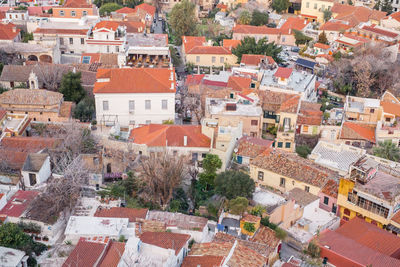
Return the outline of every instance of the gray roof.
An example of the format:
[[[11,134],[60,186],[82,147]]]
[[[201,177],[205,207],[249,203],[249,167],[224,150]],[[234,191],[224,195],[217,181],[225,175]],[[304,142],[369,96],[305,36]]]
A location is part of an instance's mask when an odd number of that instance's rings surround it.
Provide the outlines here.
[[[48,154],[44,154],[32,153],[28,155],[23,166],[22,171],[35,172],[39,172],[44,163],[49,155]]]
[[[290,200],[291,199],[295,200],[296,203],[303,207],[307,206],[308,205],[318,199],[319,199],[319,197],[314,195],[299,188],[294,188],[288,192],[288,196]]]
[[[29,75],[34,67],[34,65],[5,65],[2,72],[0,77],[0,81],[15,82],[27,82],[29,78]]]

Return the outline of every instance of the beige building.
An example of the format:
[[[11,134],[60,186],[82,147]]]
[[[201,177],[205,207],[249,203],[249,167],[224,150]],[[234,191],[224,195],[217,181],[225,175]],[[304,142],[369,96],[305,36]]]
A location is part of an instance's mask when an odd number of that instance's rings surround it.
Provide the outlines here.
[[[346,96],[346,102],[344,107],[345,113],[345,121],[356,121],[362,123],[376,124],[381,118],[382,114],[382,110],[379,99],[361,98],[362,97]]]
[[[195,66],[206,67],[214,67],[225,68],[225,66],[231,66],[237,64],[237,57],[228,49],[224,47],[220,46],[196,46],[186,52],[186,62],[194,64]]]
[[[334,0],[305,0],[307,1],[302,1],[301,6],[301,16],[302,16],[307,19],[312,21],[316,21],[321,23],[324,22],[324,10],[331,10],[334,4]]]

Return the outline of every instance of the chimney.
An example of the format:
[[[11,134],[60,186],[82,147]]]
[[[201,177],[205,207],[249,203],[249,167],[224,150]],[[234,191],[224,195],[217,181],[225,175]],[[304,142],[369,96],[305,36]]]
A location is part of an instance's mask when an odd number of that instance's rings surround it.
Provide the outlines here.
[[[184,136],[184,146],[187,146],[187,136]]]
[[[172,81],[171,86],[171,88],[169,89],[174,90],[174,83]]]

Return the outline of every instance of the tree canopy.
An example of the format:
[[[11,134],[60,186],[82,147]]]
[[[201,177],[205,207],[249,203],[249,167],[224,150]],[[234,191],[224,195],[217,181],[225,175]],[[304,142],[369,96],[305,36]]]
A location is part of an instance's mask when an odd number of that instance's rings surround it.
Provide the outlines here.
[[[268,13],[259,11],[255,9],[252,14],[251,19],[251,20],[250,24],[254,26],[260,26],[268,24],[268,20],[269,18]]]
[[[271,5],[272,9],[276,11],[277,13],[281,13],[289,8],[290,4],[289,0],[273,0]]]
[[[172,10],[170,14],[169,22],[176,38],[176,43],[179,44],[181,43],[181,37],[185,35],[194,35],[196,27],[195,5],[187,0],[183,0],[182,2],[175,5]]]
[[[235,171],[229,170],[218,174],[215,180],[215,191],[229,199],[233,199],[239,197],[251,198],[255,189],[255,184],[248,174],[244,173],[240,171]]]
[[[116,3],[112,2],[108,3],[106,3],[101,6],[99,10],[100,15],[102,16],[106,15],[110,15],[112,11],[113,12],[121,8],[122,8],[122,6]]]
[[[247,25],[251,23],[252,17],[249,11],[245,10],[243,11],[242,11],[240,15],[238,20],[239,24]]]
[[[323,17],[325,22],[329,21],[331,19],[332,15],[332,11],[329,9],[325,9],[323,12]]]
[[[296,42],[295,40],[296,45],[307,44],[310,40],[311,42],[312,38],[307,36],[302,32],[298,30],[296,30],[294,29],[293,31],[295,35],[295,38]]]
[[[325,31],[324,31],[319,35],[318,39],[318,43],[327,44],[329,44],[329,42],[325,33]]]
[[[380,10],[387,13],[387,14],[391,14],[393,11],[393,9],[391,1],[387,0],[378,0],[375,4],[374,9],[379,10]]]
[[[90,122],[92,119],[95,112],[95,108],[94,99],[89,97],[85,97],[77,104],[74,110],[74,118],[78,119],[82,122]]]
[[[85,97],[86,93],[84,89],[81,84],[81,73],[79,72],[75,73],[73,72],[69,72],[63,76],[59,90],[64,96],[64,100],[68,101],[72,101],[76,103],[78,103]]]
[[[232,50],[232,53],[237,56],[239,63],[241,60],[241,58],[243,54],[260,54],[270,56],[277,62],[281,61],[278,55],[282,50],[282,48],[276,45],[274,42],[268,43],[266,38],[261,38],[258,42],[252,37],[245,37],[237,47]]]
[[[203,172],[199,174],[199,178],[200,184],[201,184],[205,187],[213,186],[214,185],[214,181],[217,175],[216,173],[218,169],[222,167],[222,162],[218,156],[213,154],[207,154],[205,158],[204,158],[202,162],[203,168]]]
[[[230,200],[228,205],[230,213],[238,215],[242,215],[247,208],[249,203],[248,199],[244,197],[237,197],[237,198]]]
[[[394,142],[393,144],[391,140],[386,140],[383,142],[379,142],[378,146],[373,148],[373,152],[375,156],[381,157],[389,160],[398,162],[400,159],[400,150],[396,145]]]

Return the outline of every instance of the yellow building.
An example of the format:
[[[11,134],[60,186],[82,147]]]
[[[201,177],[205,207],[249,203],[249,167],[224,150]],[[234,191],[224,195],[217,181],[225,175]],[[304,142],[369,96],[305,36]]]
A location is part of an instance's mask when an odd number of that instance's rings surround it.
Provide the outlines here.
[[[186,52],[186,62],[194,64],[195,66],[206,67],[214,67],[223,68],[227,66],[237,65],[237,57],[227,48],[220,46],[196,46]]]
[[[248,214],[244,216],[243,217],[240,221],[240,225],[241,231],[242,233],[251,236],[253,236],[255,233],[260,227],[260,223],[261,219],[260,217]],[[253,224],[254,228],[254,230],[253,232],[247,231],[244,227],[245,223]]]
[[[350,121],[356,121],[362,123],[368,123],[375,124],[381,119],[383,111],[379,99],[365,98],[350,96],[346,96],[346,102],[344,107],[345,113],[345,120]]]
[[[400,233],[400,225],[394,216],[400,208],[400,164],[369,155],[365,155],[350,167],[350,174],[349,178],[341,179],[338,191],[338,198],[337,202],[340,207],[340,216],[343,220],[348,221],[356,216],[362,218],[366,221],[376,225],[381,228],[387,229],[397,234]]]
[[[301,16],[302,16],[307,19],[312,21],[316,21],[322,23],[324,22],[324,10],[330,10],[333,6],[334,2],[330,0],[306,0],[301,2]]]
[[[295,188],[298,188],[317,196],[320,191],[328,181],[328,180],[337,176],[337,173],[334,172],[322,167],[307,159],[302,158],[294,154],[281,151],[268,151],[256,157],[250,164],[250,175],[257,185],[260,185],[273,188],[283,192],[287,192]]]

